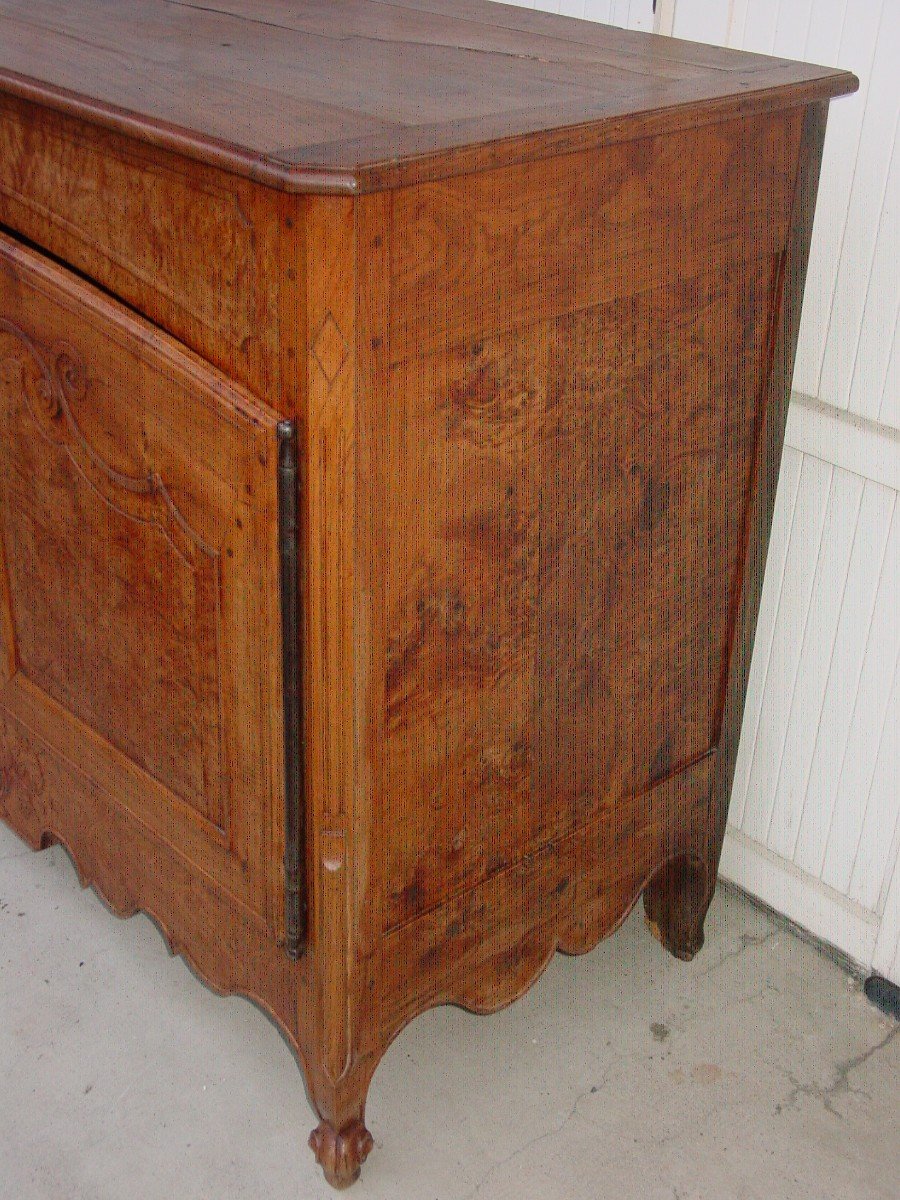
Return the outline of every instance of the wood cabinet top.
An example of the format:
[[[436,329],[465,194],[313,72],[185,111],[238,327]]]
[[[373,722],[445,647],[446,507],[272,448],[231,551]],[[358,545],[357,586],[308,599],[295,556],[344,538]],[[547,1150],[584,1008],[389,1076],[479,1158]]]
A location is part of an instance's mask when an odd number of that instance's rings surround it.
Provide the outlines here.
[[[377,189],[678,128],[727,115],[798,104],[854,90],[858,82],[847,72],[665,38],[478,0],[0,0],[0,93],[12,93],[289,190],[351,192]]]

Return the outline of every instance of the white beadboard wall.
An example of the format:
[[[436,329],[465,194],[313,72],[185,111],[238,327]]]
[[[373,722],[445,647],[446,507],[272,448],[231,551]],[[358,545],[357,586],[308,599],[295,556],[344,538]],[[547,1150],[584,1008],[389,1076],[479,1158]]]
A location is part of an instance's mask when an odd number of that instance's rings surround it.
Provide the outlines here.
[[[900,0],[659,0],[655,19],[651,0],[520,0],[521,5],[702,41],[849,68],[861,78],[860,92],[831,106],[784,456],[722,867],[723,874],[871,970],[900,982],[900,414],[900,148]]]

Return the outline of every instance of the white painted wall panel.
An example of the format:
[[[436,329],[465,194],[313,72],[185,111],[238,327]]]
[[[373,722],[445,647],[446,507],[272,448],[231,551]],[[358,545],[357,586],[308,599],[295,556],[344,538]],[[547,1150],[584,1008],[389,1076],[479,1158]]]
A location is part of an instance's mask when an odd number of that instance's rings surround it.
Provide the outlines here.
[[[900,313],[895,323],[891,356],[888,367],[881,407],[879,414],[879,423],[900,430]],[[893,271],[895,280],[898,273],[895,265]]]
[[[838,396],[839,376],[823,378],[823,362],[830,331],[838,349],[848,357],[855,355],[856,343],[845,338],[834,321],[836,295],[839,309],[847,300],[838,290],[838,273],[846,254],[859,236],[849,225],[849,213],[861,137],[868,108],[871,68],[878,44],[881,0],[861,0],[851,21],[844,17],[840,39],[820,49],[831,51],[826,55],[829,65],[842,64],[860,76],[860,91],[840,104],[831,105],[823,164],[822,183],[814,227],[807,294],[810,302],[804,306],[794,383],[795,389],[846,408],[846,393],[841,401]],[[794,47],[796,57],[809,57],[805,46]],[[869,217],[877,222],[877,208]],[[850,240],[845,244],[849,228]]]
[[[729,32],[729,13],[728,6],[723,4],[710,4],[705,0],[678,0],[675,10],[674,36],[688,40],[713,43],[723,45],[727,43]]]
[[[504,0],[505,3],[595,21],[648,32],[654,29],[653,0],[538,0]],[[671,4],[672,0],[660,0],[659,6]]]
[[[825,407],[795,396],[780,480],[732,799],[723,873],[869,967],[900,847],[900,589],[900,436],[870,423],[857,424]],[[875,478],[864,478],[868,463]]]
[[[814,0],[794,0],[788,3],[782,2],[778,7],[772,51],[776,56],[789,57],[793,56],[795,47],[800,46],[806,47],[808,37],[813,18]]]
[[[900,593],[900,507],[894,493],[892,520],[867,642],[867,647],[842,762],[821,877],[823,882],[844,894],[850,894],[852,875],[866,816],[880,745],[893,739],[886,722],[900,646],[900,623],[896,601]]]
[[[785,451],[777,488],[767,571],[764,579],[753,653],[748,679],[744,724],[736,760],[735,777],[731,805],[731,821],[739,829],[743,825],[749,788],[749,783],[762,708],[762,697],[770,666],[775,628],[781,589],[780,582],[784,572],[795,507],[798,495],[803,456],[788,446]]]
[[[900,859],[897,859],[887,897],[883,918],[880,925],[872,958],[873,969],[895,982],[900,981]]]
[[[822,653],[830,656],[829,674],[821,712],[818,716],[816,741],[793,860],[801,868],[817,878],[821,877],[856,698],[867,652],[869,634],[896,496],[890,489],[867,479],[865,484],[855,528],[853,548],[843,589],[840,615],[833,645],[819,647]]]
[[[792,859],[807,793],[819,719],[827,687],[831,658],[823,649],[834,644],[864,482],[857,474],[836,468],[832,473],[830,490],[813,579],[811,597],[801,641],[800,658],[786,722],[781,728],[782,746],[772,754],[779,757],[779,774],[772,802],[772,816],[765,840],[771,850],[785,859]]]
[[[865,283],[865,298],[849,396],[848,408],[867,417],[898,426],[900,422],[888,419],[888,413],[882,411],[886,395],[888,370],[900,308],[900,288],[898,284],[898,265],[900,261],[900,122],[895,122],[889,170],[882,207],[877,223],[877,232],[871,268]],[[897,382],[895,377],[893,384],[896,393]]]
[[[759,699],[760,711],[752,752],[744,815],[740,826],[746,835],[762,843],[767,843],[773,818],[784,745],[784,734],[796,696],[797,673],[804,639],[796,634],[806,626],[833,473],[831,465],[813,457],[800,455],[801,465],[798,489],[791,522],[785,564],[775,612],[773,636],[762,694]]]
[[[890,292],[879,290],[874,303],[895,310],[897,260],[874,263],[879,231],[896,219],[897,210],[884,207],[900,111],[900,87],[897,80],[900,63],[900,6],[895,1],[882,9],[866,96],[866,105],[853,164],[853,176],[829,321],[826,331],[819,388],[811,394],[840,408],[849,404],[854,369],[859,358],[864,358],[878,348],[873,329],[862,327],[871,282],[890,284]],[[889,253],[891,241],[896,246],[896,228],[881,244],[882,253]],[[869,406],[869,400],[859,397],[864,412]],[[891,270],[892,281],[885,276]]]
[[[900,739],[889,732],[900,728],[900,664],[895,663],[893,683],[873,775],[866,802],[866,810],[853,867],[848,896],[864,907],[877,912],[884,906],[890,873],[890,864],[896,862],[900,835],[900,814],[897,803],[898,780],[900,776]]]

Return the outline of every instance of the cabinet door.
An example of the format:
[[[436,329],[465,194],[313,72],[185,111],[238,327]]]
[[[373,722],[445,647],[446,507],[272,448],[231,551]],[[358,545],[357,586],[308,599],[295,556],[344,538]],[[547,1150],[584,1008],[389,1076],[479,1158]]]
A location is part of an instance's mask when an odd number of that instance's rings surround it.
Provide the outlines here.
[[[282,811],[275,416],[177,343],[81,279],[5,236],[0,241],[0,705],[117,805],[256,913],[278,924],[278,812]],[[57,835],[52,797],[43,830]]]

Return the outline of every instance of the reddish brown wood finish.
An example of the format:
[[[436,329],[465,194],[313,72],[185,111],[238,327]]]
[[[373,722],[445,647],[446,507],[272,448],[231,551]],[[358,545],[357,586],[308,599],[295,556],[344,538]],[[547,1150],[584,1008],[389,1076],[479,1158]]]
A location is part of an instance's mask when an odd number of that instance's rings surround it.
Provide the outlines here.
[[[836,70],[548,16],[481,0],[439,3],[428,0],[262,0],[215,0],[130,0],[127,6],[90,0],[0,0],[0,78],[6,91],[103,128],[123,132],[201,161],[294,191],[365,191],[559,154],[645,135],[839,94],[853,87],[852,76]]]
[[[558,950],[583,953],[617,926],[643,892],[650,927],[678,958],[698,951],[721,848],[775,490],[828,98],[855,85],[848,74],[649,38],[482,3],[299,3],[131,4],[126,34],[116,5],[0,0],[0,715],[0,815],[35,848],[59,840],[116,912],[148,911],[213,988],[250,995],[272,1014],[296,1051],[320,1122],[309,1143],[333,1185],[352,1183],[373,1143],[364,1123],[367,1086],[390,1041],[420,1011],[446,1001],[487,1013],[517,998]],[[274,428],[279,415],[296,420],[301,454],[300,515],[307,940],[296,963],[284,951],[285,812]]]

